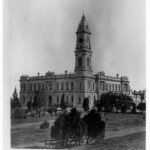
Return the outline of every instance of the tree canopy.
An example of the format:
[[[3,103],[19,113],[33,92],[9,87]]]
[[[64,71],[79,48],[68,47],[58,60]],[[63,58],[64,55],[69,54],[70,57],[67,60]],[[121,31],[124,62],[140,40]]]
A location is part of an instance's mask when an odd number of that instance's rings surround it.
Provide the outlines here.
[[[101,120],[101,117],[99,112],[93,109],[88,113],[88,114],[84,116],[83,120],[86,124],[87,128],[86,136],[86,140],[87,144],[88,144],[90,140],[96,139],[98,136],[102,135],[102,137],[104,136],[103,132],[104,133],[105,126],[105,122]]]
[[[114,106],[115,107],[117,108],[115,109],[120,109],[123,111],[121,112],[126,112],[127,109],[130,109],[131,106],[133,106],[133,101],[131,97],[127,95],[119,94],[117,94],[109,92],[110,93],[103,93],[100,98],[101,99],[97,101],[96,106],[98,107],[98,111],[101,111],[102,106],[104,108],[106,112],[111,112]]]
[[[65,141],[69,141],[67,140],[72,139],[76,142],[74,143],[79,142],[79,144],[83,142],[83,139],[85,139],[87,145],[90,141],[91,140],[96,139],[102,133],[104,133],[105,124],[106,123],[101,120],[101,116],[100,115],[97,111],[93,110],[91,111],[86,115],[82,118],[81,117],[80,112],[77,111],[76,108],[72,108],[71,112],[69,113],[65,112],[60,115],[55,121],[54,124],[51,129],[51,138],[53,138],[57,140],[61,139]]]

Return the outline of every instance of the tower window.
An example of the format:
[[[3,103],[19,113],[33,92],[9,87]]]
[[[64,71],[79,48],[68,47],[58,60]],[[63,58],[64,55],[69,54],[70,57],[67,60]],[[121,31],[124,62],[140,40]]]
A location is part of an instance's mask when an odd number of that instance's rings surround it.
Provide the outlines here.
[[[83,42],[83,38],[79,38],[79,42],[82,43]]]
[[[82,66],[82,57],[80,57],[79,56],[78,61],[79,66]]]

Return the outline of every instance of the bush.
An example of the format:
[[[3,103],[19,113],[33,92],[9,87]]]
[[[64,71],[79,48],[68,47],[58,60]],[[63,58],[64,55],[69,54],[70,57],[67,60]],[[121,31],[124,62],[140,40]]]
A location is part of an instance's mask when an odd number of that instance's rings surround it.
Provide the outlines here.
[[[137,107],[137,109],[141,111],[145,111],[146,109],[146,104],[144,103],[139,103]]]
[[[47,120],[43,120],[45,121],[41,123],[40,128],[41,129],[45,129],[49,128],[49,122]]]
[[[54,107],[49,107],[47,111],[50,115],[51,114],[55,111]]]
[[[25,119],[26,118],[26,114],[23,110],[19,109],[16,109],[12,115],[12,118],[15,119]]]

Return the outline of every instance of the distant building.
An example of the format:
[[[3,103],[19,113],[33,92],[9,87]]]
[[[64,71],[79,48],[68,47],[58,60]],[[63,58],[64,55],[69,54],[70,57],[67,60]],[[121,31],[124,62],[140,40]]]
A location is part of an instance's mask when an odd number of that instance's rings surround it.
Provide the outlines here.
[[[76,34],[77,36],[75,54],[75,69],[74,73],[68,73],[66,70],[64,74],[57,74],[48,71],[44,76],[37,75],[37,76],[30,77],[26,75],[22,75],[20,78],[20,97],[22,106],[26,106],[26,104],[29,100],[33,101],[35,96],[36,91],[40,92],[41,99],[44,101],[46,106],[54,104],[60,104],[61,98],[63,94],[66,102],[72,105],[77,107],[78,109],[82,109],[82,104],[85,97],[89,97],[90,107],[91,107],[95,100],[99,99],[101,94],[106,92],[121,93],[128,95],[130,90],[129,85],[129,79],[125,76],[120,77],[118,74],[114,77],[106,75],[103,71],[96,73],[98,74],[93,74],[91,61],[92,62],[91,38],[91,32],[88,24],[84,15],[83,15],[78,27]]]
[[[143,103],[147,102],[146,101],[146,90],[141,90],[143,91],[139,90],[141,91],[137,91],[133,90],[135,91],[130,91],[130,95],[132,98],[134,103],[137,105],[142,102]]]

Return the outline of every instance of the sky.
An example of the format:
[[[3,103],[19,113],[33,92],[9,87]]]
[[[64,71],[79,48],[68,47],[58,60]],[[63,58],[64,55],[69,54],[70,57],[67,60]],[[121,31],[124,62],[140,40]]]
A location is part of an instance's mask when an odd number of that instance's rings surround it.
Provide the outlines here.
[[[19,79],[22,74],[26,74],[30,76],[37,75],[38,71],[42,76],[48,71],[52,71],[58,73],[64,73],[66,69],[69,72],[74,72],[75,60],[75,56],[74,54],[76,42],[76,30],[83,14],[84,13],[89,24],[90,29],[92,33],[91,38],[91,44],[93,53],[92,60],[93,72],[95,73],[103,71],[108,75],[116,76],[116,72],[120,74],[120,76],[124,75],[128,76],[130,83],[130,87],[134,90],[142,90],[146,88],[146,58],[145,35],[145,0],[6,0],[4,3],[4,60],[4,88],[8,90],[6,91],[10,97],[16,85],[18,92],[19,90]]]

